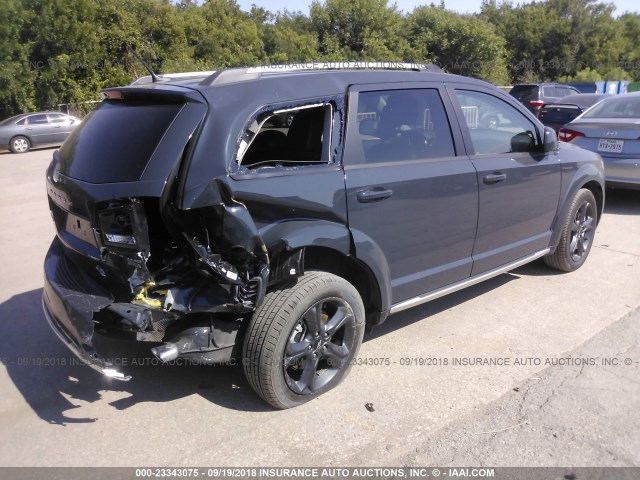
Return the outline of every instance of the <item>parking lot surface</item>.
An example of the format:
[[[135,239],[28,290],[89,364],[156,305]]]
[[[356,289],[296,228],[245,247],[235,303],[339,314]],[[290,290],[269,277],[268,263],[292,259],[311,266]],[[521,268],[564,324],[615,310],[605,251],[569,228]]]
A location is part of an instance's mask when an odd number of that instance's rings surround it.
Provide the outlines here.
[[[210,367],[134,365],[122,366],[133,378],[128,384],[110,380],[79,364],[48,328],[41,309],[42,262],[54,232],[46,201],[44,171],[54,150],[46,149],[19,155],[0,153],[0,271],[0,466],[375,466],[449,462],[510,465],[640,465],[640,449],[627,442],[606,444],[611,454],[605,455],[595,444],[613,431],[636,440],[640,408],[623,399],[638,398],[638,380],[637,316],[631,315],[640,305],[640,192],[610,191],[589,259],[582,268],[572,274],[559,274],[536,262],[476,286],[391,317],[367,336],[350,375],[340,387],[305,405],[288,411],[273,411],[252,392],[238,366]],[[538,455],[496,454],[519,442],[534,449],[554,436],[568,434],[573,448],[558,449],[558,459]],[[490,434],[496,443],[479,444],[477,432],[508,431],[508,438]],[[471,453],[457,458],[445,452],[455,440]],[[605,413],[630,412],[632,420],[611,422]],[[552,426],[550,438],[537,436],[541,432],[539,418]],[[517,394],[532,392],[530,414]],[[570,413],[579,407],[583,413],[569,431]],[[595,360],[582,366],[561,359],[577,357]],[[536,400],[550,398],[548,410],[534,408]],[[555,378],[576,378],[575,389]],[[607,435],[594,435],[601,428]]]

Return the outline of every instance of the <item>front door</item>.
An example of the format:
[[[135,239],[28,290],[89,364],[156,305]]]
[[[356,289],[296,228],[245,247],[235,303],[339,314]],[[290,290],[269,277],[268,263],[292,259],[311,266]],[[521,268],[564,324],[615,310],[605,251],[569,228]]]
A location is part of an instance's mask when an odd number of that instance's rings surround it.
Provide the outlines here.
[[[558,207],[561,183],[561,165],[555,152],[541,153],[542,134],[541,129],[521,111],[491,91],[467,90],[461,87],[453,89],[452,95],[459,103],[458,114],[460,118],[460,124],[467,127],[463,132],[472,163],[477,171],[479,190],[479,209],[477,237],[473,251],[473,275],[485,272],[542,250],[549,246],[552,223]]]

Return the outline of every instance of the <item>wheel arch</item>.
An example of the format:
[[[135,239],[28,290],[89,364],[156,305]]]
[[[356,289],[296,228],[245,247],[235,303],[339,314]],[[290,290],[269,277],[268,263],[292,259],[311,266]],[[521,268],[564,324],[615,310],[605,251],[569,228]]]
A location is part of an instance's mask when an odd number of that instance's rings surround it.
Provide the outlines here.
[[[304,270],[320,270],[340,276],[354,285],[360,294],[366,309],[368,326],[372,326],[383,322],[387,317],[391,303],[391,297],[388,267],[383,254],[371,240],[339,223],[322,220],[304,220],[300,219],[277,223],[259,232],[271,256],[275,258],[273,253],[284,249],[289,252],[304,250]],[[279,265],[271,265],[271,270],[276,271]]]
[[[368,265],[354,257],[329,248],[317,246],[304,247],[304,270],[318,270],[333,274],[343,278],[353,285],[359,293],[365,307],[367,326],[373,326],[382,323],[386,318],[389,306],[383,304],[383,292],[375,275]]]
[[[599,224],[603,212],[605,199],[604,192],[604,187],[601,181],[596,176],[590,175],[584,175],[573,181],[562,197],[557,214],[554,220],[553,227],[553,232],[550,243],[551,250],[550,254],[554,253],[558,245],[562,231],[562,226],[571,205],[572,200],[576,194],[580,189],[585,188],[591,191],[596,201],[597,211],[597,220]]]
[[[602,186],[599,182],[592,180],[583,185],[581,188],[586,188],[590,190],[594,196],[596,201],[597,207],[597,219],[598,223],[600,222],[602,215],[604,207],[604,191]]]

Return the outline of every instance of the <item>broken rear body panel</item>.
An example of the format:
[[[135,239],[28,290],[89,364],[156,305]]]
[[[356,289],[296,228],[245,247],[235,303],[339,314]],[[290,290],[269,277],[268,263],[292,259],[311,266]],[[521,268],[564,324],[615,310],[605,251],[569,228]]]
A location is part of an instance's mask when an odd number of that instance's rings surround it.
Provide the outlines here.
[[[223,363],[238,355],[244,321],[261,302],[268,287],[303,275],[305,246],[312,245],[349,255],[352,247],[347,222],[343,174],[336,156],[341,153],[341,120],[344,116],[344,95],[320,97],[333,104],[330,114],[338,123],[331,162],[317,166],[249,172],[226,160],[234,155],[247,127],[246,120],[260,115],[261,99],[241,104],[246,111],[232,113],[233,85],[211,105],[200,93],[187,88],[168,86],[114,89],[55,156],[47,172],[47,193],[57,233],[45,260],[44,308],[53,329],[82,360],[103,373],[122,380],[130,378],[112,368],[110,358],[120,351],[97,351],[102,337],[124,343],[135,342],[165,362],[181,357],[200,363]],[[115,129],[132,129],[120,139]],[[144,125],[151,116],[152,125]]]

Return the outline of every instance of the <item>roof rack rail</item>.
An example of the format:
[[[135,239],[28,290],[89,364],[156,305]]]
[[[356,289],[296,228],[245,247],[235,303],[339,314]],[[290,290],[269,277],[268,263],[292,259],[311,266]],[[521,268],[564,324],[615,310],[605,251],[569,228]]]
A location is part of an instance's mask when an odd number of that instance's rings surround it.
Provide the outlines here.
[[[200,85],[219,85],[251,80],[259,78],[263,74],[269,74],[303,72],[323,70],[408,70],[420,72],[428,71],[435,72],[443,72],[436,64],[400,62],[386,61],[387,62],[371,61],[328,61],[324,62],[318,61],[287,64],[278,64],[250,67],[230,68],[217,71],[203,81]]]
[[[192,78],[205,78],[209,77],[217,71],[201,71],[199,72],[181,72],[162,74],[156,74],[159,80],[156,80],[156,82],[166,80],[184,80]],[[133,81],[130,85],[139,85],[143,84],[154,83],[153,78],[149,75],[140,77]]]

